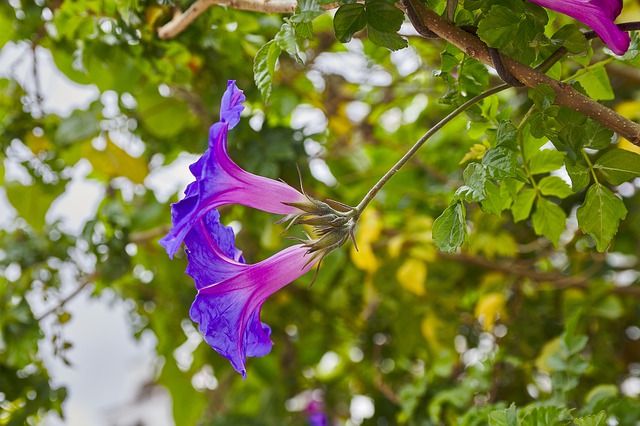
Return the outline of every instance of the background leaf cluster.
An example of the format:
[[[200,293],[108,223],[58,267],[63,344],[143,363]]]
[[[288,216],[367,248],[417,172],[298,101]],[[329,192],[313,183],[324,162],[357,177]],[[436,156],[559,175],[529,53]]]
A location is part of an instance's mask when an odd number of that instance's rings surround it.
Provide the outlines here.
[[[51,411],[61,412],[66,389],[53,387],[38,354],[38,339],[46,339],[64,361],[74,348],[65,337],[65,325],[74,320],[63,303],[68,287],[130,301],[131,334],[153,333],[157,338],[158,373],[150,381],[169,390],[176,424],[235,425],[305,424],[310,396],[323,399],[323,412],[334,425],[350,420],[350,400],[363,395],[371,399],[376,412],[362,424],[577,425],[631,424],[640,421],[638,394],[622,385],[638,379],[639,329],[640,202],[638,150],[607,129],[567,109],[556,107],[550,88],[512,89],[483,100],[447,125],[385,187],[360,221],[357,236],[360,252],[345,246],[327,258],[312,289],[308,275],[277,294],[264,305],[262,319],[273,328],[273,354],[248,361],[248,381],[241,381],[228,362],[202,343],[193,350],[191,363],[179,364],[173,354],[196,331],[187,314],[195,292],[182,253],[171,262],[157,242],[169,227],[169,204],[178,199],[179,187],[167,199],[154,192],[149,176],[187,153],[202,154],[227,80],[235,78],[247,97],[245,116],[230,136],[230,155],[247,170],[298,185],[298,164],[308,193],[354,205],[419,137],[455,107],[500,82],[492,71],[441,40],[424,40],[401,29],[404,16],[392,1],[380,0],[341,3],[334,16],[322,12],[323,2],[300,1],[295,14],[281,17],[212,6],[175,40],[158,40],[156,30],[171,19],[174,6],[187,7],[187,2],[87,0],[80,1],[0,3],[0,46],[15,44],[30,52],[49,51],[57,68],[73,82],[94,86],[100,94],[87,106],[67,113],[48,111],[28,78],[10,73],[0,80],[0,193],[15,210],[14,220],[0,231],[0,424],[35,423]],[[561,45],[571,53],[548,73],[635,120],[640,119],[638,35],[625,58],[610,57],[596,40],[589,46],[574,21],[529,3],[512,0],[465,0],[459,4],[454,22],[475,27],[483,41],[534,67]],[[237,206],[220,209],[225,222],[242,223],[237,242],[250,262],[261,260],[285,246],[276,217]],[[89,169],[84,179],[96,185],[100,205],[77,233],[47,213],[72,187],[74,169]],[[193,387],[192,377],[205,371],[217,378],[213,389]],[[625,1],[624,20],[638,19],[639,6]],[[31,297],[40,297],[51,313],[28,304]],[[444,13],[443,1],[428,5]],[[45,335],[41,327],[46,322],[53,326]]]

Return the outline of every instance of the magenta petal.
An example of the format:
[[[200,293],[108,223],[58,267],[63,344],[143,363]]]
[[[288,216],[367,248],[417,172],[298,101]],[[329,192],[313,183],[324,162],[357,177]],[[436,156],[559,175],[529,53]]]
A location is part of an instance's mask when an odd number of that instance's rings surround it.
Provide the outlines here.
[[[580,21],[592,28],[609,48],[617,55],[622,55],[628,50],[630,42],[630,38],[628,34],[620,30],[614,23],[622,8],[622,0],[531,0],[532,2],[544,7],[564,14]]]
[[[186,273],[192,277],[198,290],[233,277],[250,266],[245,265],[240,251],[235,246],[235,237],[232,229],[221,224],[219,220],[219,214],[217,210],[211,210],[189,231],[185,239],[187,250],[188,264]]]
[[[198,294],[190,310],[190,316],[193,321],[199,323],[199,329],[203,333],[205,341],[215,350],[229,360],[236,371],[240,373],[246,380],[246,370],[245,366],[246,356],[263,356],[269,353],[273,344],[270,338],[271,330],[268,325],[259,322],[260,309],[253,311],[246,320],[244,333],[238,337],[238,328],[245,319],[243,315],[244,307],[242,298],[233,292],[214,295]]]
[[[208,287],[200,289],[190,312],[191,318],[199,324],[199,328],[210,346],[231,361],[234,368],[245,377],[246,373],[245,364],[246,356],[263,356],[270,352],[272,343],[269,338],[270,330],[268,326],[260,322],[259,318],[262,305],[268,297],[310,270],[316,264],[306,254],[307,249],[299,244],[288,248],[263,261],[253,265],[238,265],[238,274],[221,282],[213,283]],[[193,260],[190,253],[190,265]]]
[[[227,204],[240,204],[275,214],[288,215],[302,213],[299,209],[285,204],[306,202],[305,196],[295,189],[282,182],[254,175],[243,170],[232,161],[227,152],[227,130],[238,123],[243,108],[241,103],[244,99],[242,92],[235,86],[235,82],[230,81],[222,100],[221,121],[211,126],[209,147],[200,159],[191,165],[190,169],[196,180],[187,187],[184,199],[172,205],[172,216],[173,228],[160,242],[171,258],[179,248],[183,240],[189,231],[203,215],[219,206]]]

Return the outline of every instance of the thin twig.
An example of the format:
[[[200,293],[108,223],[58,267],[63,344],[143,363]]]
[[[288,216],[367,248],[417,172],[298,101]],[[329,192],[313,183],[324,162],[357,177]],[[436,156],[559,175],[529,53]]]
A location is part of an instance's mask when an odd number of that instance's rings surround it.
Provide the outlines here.
[[[34,88],[35,106],[37,108],[37,112],[41,115],[43,114],[43,110],[42,105],[43,98],[38,75],[37,47],[37,44],[32,44],[31,46],[33,63],[32,61],[32,72],[34,84]]]
[[[365,208],[387,182],[406,164],[427,140],[448,123],[467,109],[476,103],[488,97],[498,93],[510,87],[509,85],[505,84],[493,88],[469,100],[450,113],[425,133],[404,155],[369,191],[355,209],[356,216],[360,215]]]
[[[38,322],[61,309],[64,305],[70,301],[83,291],[87,286],[96,280],[100,276],[99,272],[95,271],[83,277],[78,286],[75,290],[68,295],[61,299],[55,306],[38,317],[36,319]]]
[[[226,6],[233,9],[269,13],[294,13],[298,5],[295,0],[197,0],[183,13],[177,11],[172,20],[158,29],[158,37],[162,39],[169,39],[173,38],[182,32],[200,15],[210,7],[216,5]],[[339,5],[336,3],[321,6],[326,10],[337,8]]]
[[[152,239],[157,237],[168,233],[171,229],[170,225],[161,226],[150,230],[133,233],[128,237],[130,242],[138,244],[147,242]]]

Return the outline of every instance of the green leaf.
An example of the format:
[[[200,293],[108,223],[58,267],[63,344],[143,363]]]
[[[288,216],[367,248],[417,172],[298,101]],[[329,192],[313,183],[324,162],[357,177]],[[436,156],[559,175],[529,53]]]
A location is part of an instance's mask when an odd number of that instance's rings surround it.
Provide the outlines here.
[[[566,218],[567,218],[565,212],[557,205],[543,197],[537,199],[536,208],[532,216],[532,221],[536,234],[545,236],[553,243],[555,247],[558,247],[559,238],[565,228]]]
[[[260,48],[255,57],[253,66],[254,80],[256,85],[260,91],[265,102],[267,102],[270,96],[272,88],[272,81],[275,69],[276,62],[282,51],[278,44],[274,40],[270,41]]]
[[[566,169],[571,179],[572,183],[572,190],[575,192],[587,187],[590,182],[591,177],[589,168],[587,164],[583,161],[574,161],[568,158],[567,157],[565,164]]]
[[[440,251],[447,252],[454,252],[464,241],[466,236],[465,209],[461,202],[455,202],[450,205],[445,210],[434,222],[433,227],[433,236],[435,245]]]
[[[511,208],[514,220],[514,222],[518,222],[523,220],[529,217],[536,195],[536,191],[531,188],[525,188],[520,191],[517,195]]]
[[[559,29],[551,38],[551,42],[564,46],[570,54],[580,54],[586,52],[588,47],[588,43],[585,36],[575,24],[568,24]]]
[[[566,424],[565,420],[570,419],[569,409],[552,406],[529,406],[523,417],[521,422],[522,426],[558,426]]]
[[[532,175],[551,172],[560,169],[564,163],[564,153],[554,150],[543,149],[543,150],[536,152],[533,157],[529,159],[529,170]]]
[[[367,23],[367,19],[364,5],[360,3],[353,3],[349,4],[344,4],[338,8],[335,14],[333,22],[335,35],[338,40],[343,43],[346,43],[350,41],[354,33],[363,29]]]
[[[160,95],[156,87],[149,85],[137,96],[138,106],[138,115],[141,123],[149,133],[159,138],[169,138],[178,135],[189,123],[194,118],[187,104],[184,102],[172,97],[164,97]]]
[[[0,28],[2,28],[2,31],[0,31],[0,48],[2,48],[8,41],[12,39],[14,31],[14,21],[10,19],[6,16],[0,11]]]
[[[500,188],[491,181],[486,181],[485,186],[485,198],[481,202],[481,207],[484,212],[498,216],[500,216],[503,209],[504,203],[501,192]]]
[[[484,167],[478,163],[470,163],[465,169],[463,173],[463,179],[468,188],[465,192],[466,197],[465,198],[466,201],[482,201],[485,197],[485,183],[487,180],[487,174]]]
[[[313,27],[312,23],[308,22],[300,22],[298,23],[294,23],[294,28],[297,36],[304,39],[310,40],[314,40],[313,31]]]
[[[404,20],[404,15],[398,8],[394,6],[395,1],[383,0],[367,0],[365,4],[366,6],[366,19],[369,26],[374,28],[379,31],[385,33],[394,33],[399,30]]]
[[[529,89],[528,94],[534,103],[535,106],[543,113],[553,106],[555,100],[556,94],[554,90],[548,85],[543,83],[539,85],[534,88]]]
[[[583,140],[582,146],[586,148],[599,149],[607,148],[611,144],[613,136],[613,131],[598,123],[592,120],[587,120],[585,125],[580,127],[585,130],[584,142]]]
[[[501,121],[498,127],[497,132],[497,147],[504,147],[516,151],[518,146],[517,135],[517,130],[513,124],[509,121]]]
[[[612,100],[615,96],[609,80],[607,72],[602,63],[598,64],[585,69],[586,70],[574,79],[585,89],[588,96],[595,100]]]
[[[374,28],[370,25],[368,25],[367,28],[368,35],[371,42],[379,46],[384,47],[392,51],[402,49],[408,46],[408,44],[406,40],[400,36],[394,33],[382,32]]]
[[[293,28],[290,23],[286,22],[282,24],[280,31],[276,35],[274,39],[280,49],[285,51],[295,59],[297,63],[302,63],[302,61],[298,54],[298,50],[295,32]]]
[[[478,36],[490,46],[500,49],[504,49],[513,43],[515,34],[518,32],[518,28],[524,17],[516,11],[500,5],[494,5],[480,22],[478,26]]]
[[[509,177],[516,177],[520,168],[516,153],[504,147],[497,147],[487,151],[483,157],[482,164],[485,165],[487,171],[490,177],[496,179],[503,179]]]
[[[511,404],[511,405],[508,409],[498,410],[493,411],[489,413],[488,420],[489,426],[518,426],[517,413],[515,404]]]
[[[547,176],[540,180],[538,187],[540,191],[543,195],[550,196],[554,196],[562,199],[567,197],[573,194],[573,191],[565,181],[559,177],[555,176]]]
[[[614,185],[619,185],[636,177],[640,177],[640,155],[634,152],[622,149],[616,148],[607,152],[599,158],[594,165],[594,169],[599,169],[607,181]]]
[[[533,20],[529,19],[528,14],[524,13],[524,7],[522,3],[514,2],[509,2],[509,7],[498,5],[493,6],[490,10],[479,23],[477,32],[478,36],[490,46],[494,47],[515,58],[525,63],[530,63],[535,57],[535,51],[531,48],[530,43],[536,36],[538,32],[537,25]]]
[[[596,242],[596,249],[601,252],[606,249],[617,232],[619,221],[625,218],[627,214],[627,209],[623,202],[608,189],[599,183],[595,183],[588,190],[584,204],[579,207],[577,211],[577,216],[579,228],[587,234],[592,236]]]
[[[39,231],[44,227],[45,221],[45,216],[52,203],[64,190],[65,186],[61,184],[57,185],[48,185],[40,183],[36,183],[26,186],[14,181],[9,181],[4,184],[7,197],[12,205],[17,211],[19,216],[26,220],[34,230]]]
[[[99,122],[95,112],[90,110],[88,111],[76,111],[70,116],[61,122],[57,129],[54,137],[57,142],[63,145],[68,145],[79,141],[83,141],[96,136],[99,132]]]
[[[290,17],[290,21],[296,23],[305,23],[309,24],[316,18],[322,15],[324,12],[318,1],[314,0],[298,0],[297,2],[300,11],[294,15]]]
[[[610,294],[599,301],[591,308],[591,312],[595,315],[604,318],[608,319],[613,320],[620,318],[624,313],[624,308],[618,296],[613,294]]]
[[[578,418],[574,419],[574,423],[579,426],[606,426],[607,415],[604,410],[596,414]]]
[[[585,348],[588,341],[587,336],[578,333],[578,327],[580,319],[580,312],[573,312],[565,322],[565,330],[561,337],[560,346],[563,352],[563,355],[567,358],[580,352]]]

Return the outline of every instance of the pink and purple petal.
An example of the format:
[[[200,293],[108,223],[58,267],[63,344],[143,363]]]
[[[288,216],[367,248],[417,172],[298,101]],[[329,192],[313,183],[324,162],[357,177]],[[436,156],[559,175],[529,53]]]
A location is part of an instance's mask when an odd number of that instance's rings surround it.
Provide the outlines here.
[[[254,175],[243,170],[232,161],[227,152],[227,137],[228,129],[238,124],[243,107],[241,102],[246,98],[236,86],[234,81],[230,81],[221,104],[221,121],[210,127],[209,147],[200,159],[190,166],[190,170],[196,180],[187,187],[184,199],[172,205],[172,216],[173,228],[160,242],[171,258],[178,249],[189,231],[205,213],[226,204],[239,204],[280,215],[298,214],[302,211],[285,203],[305,203],[306,197],[295,189],[285,183]]]
[[[531,0],[532,2],[549,9],[553,10],[571,17],[580,21],[592,28],[609,48],[617,55],[622,55],[628,50],[630,42],[630,38],[628,34],[620,30],[614,23],[622,8],[622,0]]]
[[[251,265],[238,265],[238,273],[234,276],[200,289],[190,311],[191,319],[198,323],[200,331],[204,334],[206,342],[219,353],[229,359],[235,369],[245,377],[246,373],[245,364],[246,356],[263,356],[270,352],[272,344],[269,338],[271,329],[265,324],[261,323],[259,317],[262,304],[273,294],[310,270],[316,263],[307,256],[307,249],[300,245],[295,245],[284,250],[261,262]],[[190,263],[197,252],[190,252]],[[203,255],[200,250],[197,255]]]

